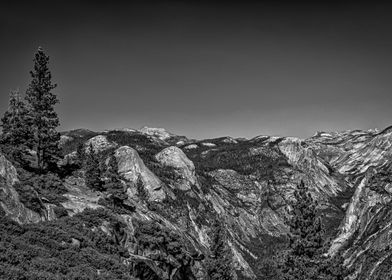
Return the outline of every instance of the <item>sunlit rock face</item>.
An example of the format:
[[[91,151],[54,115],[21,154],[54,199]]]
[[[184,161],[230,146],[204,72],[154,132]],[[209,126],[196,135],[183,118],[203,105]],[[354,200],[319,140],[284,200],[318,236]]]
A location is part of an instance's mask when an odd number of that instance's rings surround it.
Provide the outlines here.
[[[174,187],[185,191],[190,190],[193,185],[197,185],[197,180],[195,172],[195,167],[192,161],[190,161],[181,149],[173,146],[166,148],[154,156],[158,162],[165,166],[171,167],[173,168],[177,178],[174,183]]]
[[[330,162],[333,169],[347,180],[353,190],[353,194],[348,205],[337,235],[333,241],[329,253],[333,255],[340,251],[344,253],[347,266],[353,268],[356,272],[352,275],[352,279],[381,279],[387,276],[387,272],[392,263],[392,256],[390,252],[392,231],[392,225],[391,195],[390,190],[392,174],[391,168],[392,138],[391,127],[380,132],[376,130],[362,131],[347,131],[340,133],[319,133],[309,139],[309,143],[313,146],[319,155]]]
[[[295,138],[285,138],[277,144],[280,150],[287,158],[289,163],[303,171],[307,182],[314,186],[313,191],[319,194],[318,198],[335,196],[344,189],[344,185],[340,185],[337,179],[331,176],[331,170],[327,165],[327,163],[317,156],[316,152],[306,143],[306,141]]]
[[[146,127],[142,127],[139,131],[144,134],[148,135],[153,136],[160,139],[161,140],[165,140],[171,137],[172,135],[172,134],[168,132],[163,128],[155,128],[144,126]]]
[[[37,213],[27,208],[20,202],[18,194],[14,188],[13,185],[18,182],[17,172],[15,168],[4,156],[5,155],[0,154],[0,204],[6,215],[12,219],[20,223],[25,223],[38,222],[45,219]]]
[[[89,139],[86,143],[86,152],[90,151],[89,150],[90,145],[92,145],[93,150],[96,152],[100,152],[106,150],[110,148],[116,147],[116,144],[108,141],[107,137],[104,135],[98,135],[94,137]]]
[[[115,151],[115,155],[118,161],[118,170],[121,175],[127,180],[134,184],[138,183],[139,178],[143,184],[144,188],[148,191],[149,195],[149,200],[154,201],[161,201],[165,199],[166,195],[161,182],[158,177],[147,168],[142,160],[136,150],[127,146],[122,146]]]
[[[83,178],[73,177],[75,176],[71,176],[66,178],[64,184],[68,192],[64,195],[68,200],[60,204],[67,210],[70,215],[75,215],[73,214],[79,213],[86,209],[86,208],[93,209],[101,208],[102,206],[98,204],[98,200],[100,199],[100,195],[95,192],[91,190],[87,187]]]

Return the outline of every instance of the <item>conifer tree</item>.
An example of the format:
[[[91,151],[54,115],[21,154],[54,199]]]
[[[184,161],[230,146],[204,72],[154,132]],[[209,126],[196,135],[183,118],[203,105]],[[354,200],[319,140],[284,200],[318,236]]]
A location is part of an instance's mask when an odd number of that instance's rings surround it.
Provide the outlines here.
[[[28,112],[25,104],[21,98],[19,91],[12,91],[10,95],[9,101],[9,105],[8,109],[1,120],[2,124],[2,135],[1,139],[3,144],[9,145],[17,149],[22,150],[29,147],[25,145],[28,144],[26,140],[31,136],[31,132],[30,128],[27,123],[27,114]]]
[[[136,182],[136,187],[139,199],[144,202],[148,201],[149,197],[149,194],[147,190],[145,189],[143,181],[141,177],[139,176]]]
[[[281,269],[282,279],[287,280],[301,280],[305,279],[310,280],[342,280],[346,273],[341,259],[328,257],[323,255],[326,251],[324,239],[324,229],[320,217],[317,215],[316,204],[304,183],[302,181],[294,193],[295,202],[292,206],[291,215],[291,219],[289,222],[290,231],[289,238],[289,250],[283,257],[281,264]],[[333,274],[329,267],[332,264],[339,266],[336,270],[333,267]]]
[[[86,161],[86,165],[85,176],[86,186],[87,186],[92,189],[98,191],[102,191],[103,189],[102,188],[101,173],[98,155],[96,153],[91,143],[90,143],[87,157]]]
[[[78,144],[76,151],[76,160],[79,167],[82,168],[84,165],[85,160],[86,156],[85,149],[83,142],[82,142]]]
[[[26,98],[28,109],[29,122],[30,128],[33,132],[33,136],[30,140],[29,145],[31,145],[36,152],[37,156],[37,165],[39,170],[42,171],[46,170],[51,165],[56,163],[60,155],[59,140],[60,142],[60,134],[55,130],[59,125],[59,120],[57,114],[54,109],[54,107],[58,102],[57,96],[53,94],[52,90],[56,88],[57,85],[52,83],[51,73],[48,68],[49,58],[40,47],[35,55],[34,62],[34,69],[30,72],[32,79],[26,93]]]
[[[211,254],[207,261],[207,270],[208,280],[229,280],[233,279],[232,256],[228,245],[227,234],[221,222],[216,218],[212,227],[212,235]]]
[[[106,182],[104,188],[105,189],[107,190],[110,195],[111,200],[113,204],[113,206],[117,206],[122,205],[123,201],[127,199],[127,195],[123,184],[121,181],[121,177],[118,172],[118,162],[115,156],[113,154],[109,159],[108,167],[106,173],[105,171]]]

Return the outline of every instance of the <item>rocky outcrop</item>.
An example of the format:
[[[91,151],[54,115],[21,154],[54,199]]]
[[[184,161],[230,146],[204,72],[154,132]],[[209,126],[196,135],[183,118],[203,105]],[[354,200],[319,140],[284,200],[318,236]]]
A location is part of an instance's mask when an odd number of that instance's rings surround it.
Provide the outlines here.
[[[204,142],[200,144],[203,146],[208,147],[216,147],[216,144],[208,142]]]
[[[4,156],[5,155],[0,154],[0,205],[4,211],[7,216],[19,223],[25,223],[38,222],[44,220],[39,214],[27,208],[21,203],[19,199],[19,195],[13,186],[18,182],[17,172],[15,168]]]
[[[67,201],[61,203],[64,208],[67,209],[68,213],[71,215],[81,212],[86,208],[93,209],[101,208],[102,206],[97,203],[101,196],[95,192],[94,192],[87,187],[83,178],[75,177],[71,176],[65,179],[64,185],[67,189],[67,193],[63,195],[67,198]]]
[[[145,126],[146,127],[142,127],[139,131],[144,134],[155,137],[161,140],[165,140],[174,135],[168,132],[163,128],[153,128]]]
[[[73,138],[69,136],[65,135],[61,135],[59,143],[61,147],[62,146],[63,146],[68,142],[73,140]]]
[[[197,149],[198,147],[198,145],[196,144],[191,144],[186,146],[185,145],[184,149],[189,150],[193,149]]]
[[[91,144],[95,152],[100,152],[117,146],[115,143],[111,142],[108,141],[106,136],[104,135],[98,135],[92,138],[91,138],[85,143],[86,151],[87,153],[89,150],[90,144]]]
[[[180,148],[173,146],[166,148],[160,152],[155,156],[156,160],[163,165],[173,168],[176,175],[176,179],[173,186],[181,190],[185,191],[190,190],[193,185],[197,185],[197,180],[195,172],[195,167],[192,161],[188,159],[184,152]]]
[[[132,182],[135,186],[139,179],[139,177],[144,187],[148,192],[150,201],[161,201],[165,199],[166,195],[162,183],[157,176],[148,169],[140,157],[137,151],[130,147],[126,146],[122,146],[115,151],[115,155],[118,161],[118,170],[121,175],[127,180]]]
[[[345,186],[340,184],[334,177],[330,175],[331,171],[328,168],[326,162],[324,162],[306,142],[297,138],[284,138],[277,144],[280,150],[287,158],[290,164],[300,169],[304,173],[306,182],[316,187],[312,189],[317,194],[319,198],[325,197],[329,198],[335,196],[345,188]]]

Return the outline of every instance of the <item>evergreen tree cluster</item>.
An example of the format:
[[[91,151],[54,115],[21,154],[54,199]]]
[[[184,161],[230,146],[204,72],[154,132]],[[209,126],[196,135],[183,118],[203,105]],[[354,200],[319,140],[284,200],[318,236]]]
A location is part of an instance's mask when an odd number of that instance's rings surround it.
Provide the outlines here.
[[[339,255],[332,257],[326,256],[326,243],[324,240],[324,231],[321,219],[316,210],[316,202],[312,197],[308,189],[302,181],[294,193],[295,201],[290,212],[291,216],[289,223],[290,230],[289,239],[289,246],[288,251],[283,254],[280,265],[280,279],[287,280],[343,280],[348,273],[343,264],[343,258]]]
[[[34,68],[30,73],[32,79],[27,89],[24,102],[19,93],[15,91],[11,93],[9,101],[9,107],[1,120],[2,124],[2,132],[1,143],[12,148],[13,153],[17,153],[21,164],[26,164],[21,160],[23,152],[27,154],[27,149],[33,149],[36,159],[36,169],[41,173],[47,171],[56,164],[60,157],[60,149],[59,145],[60,135],[56,129],[59,125],[59,119],[53,107],[59,102],[52,90],[56,88],[56,84],[52,84],[52,78],[51,73],[48,67],[49,58],[44,52],[42,48],[39,48],[34,58]]]

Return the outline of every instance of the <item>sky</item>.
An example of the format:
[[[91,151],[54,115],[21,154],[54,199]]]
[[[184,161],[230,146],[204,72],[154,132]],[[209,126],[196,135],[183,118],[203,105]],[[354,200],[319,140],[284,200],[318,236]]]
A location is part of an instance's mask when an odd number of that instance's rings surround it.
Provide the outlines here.
[[[176,134],[198,139],[222,136],[251,137],[258,135],[271,135],[309,137],[317,131],[338,131],[350,129],[384,128],[392,124],[392,31],[392,5],[369,2],[365,5],[357,1],[309,1],[305,2],[291,1],[191,1],[45,1],[3,1],[0,10],[0,114],[6,110],[10,91],[17,88],[24,94],[30,80],[29,72],[33,66],[33,56],[40,45],[50,57],[50,68],[54,81],[59,86],[53,91],[61,101],[56,107],[61,123],[59,130],[86,128],[97,131],[113,128],[163,127]]]

